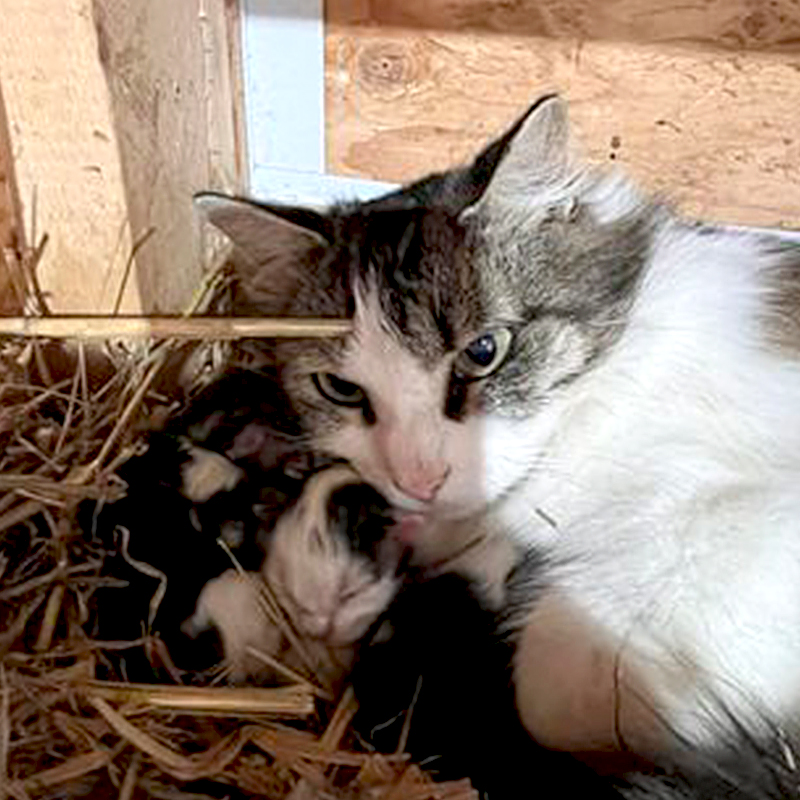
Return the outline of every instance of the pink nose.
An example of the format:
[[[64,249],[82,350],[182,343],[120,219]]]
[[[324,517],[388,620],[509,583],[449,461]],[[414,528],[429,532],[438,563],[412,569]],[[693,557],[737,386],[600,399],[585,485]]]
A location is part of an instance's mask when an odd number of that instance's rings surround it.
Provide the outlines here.
[[[451,467],[447,466],[433,473],[422,474],[418,473],[406,476],[402,480],[395,477],[394,483],[401,492],[410,498],[424,502],[428,502],[434,499],[449,475]]]

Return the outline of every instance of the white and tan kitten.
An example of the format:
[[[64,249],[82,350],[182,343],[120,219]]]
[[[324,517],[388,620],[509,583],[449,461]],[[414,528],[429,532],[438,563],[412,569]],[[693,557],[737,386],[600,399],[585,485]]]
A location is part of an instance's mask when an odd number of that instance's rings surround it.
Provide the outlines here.
[[[470,166],[428,178],[380,200],[317,212],[204,195],[198,203],[237,246],[233,312],[351,317],[354,332],[334,341],[277,343],[272,354],[320,449],[347,460],[405,514],[404,537],[442,544],[442,530],[460,530],[467,537],[485,525],[522,546],[539,548],[551,567],[533,577],[542,594],[524,615],[515,674],[521,718],[541,742],[570,749],[628,747],[649,755],[669,746],[668,732],[711,746],[727,724],[720,706],[757,731],[762,713],[792,728],[800,716],[800,251],[777,237],[690,224],[642,194],[622,176],[590,167],[574,156],[564,102],[548,96]]]
[[[341,519],[342,504],[348,500],[339,492],[351,490],[350,501],[368,504],[378,495],[350,468],[339,463],[310,477],[298,502],[281,516],[268,540],[266,557],[260,573],[240,573],[232,569],[207,583],[199,597],[194,615],[182,627],[192,637],[213,626],[219,631],[232,682],[271,680],[277,677],[272,667],[251,650],[259,651],[293,669],[312,669],[316,677],[327,686],[334,686],[351,668],[355,646],[388,606],[401,585],[396,573],[402,550],[393,539],[384,537],[385,526],[380,516],[363,520],[363,528],[370,531],[358,541],[359,531],[352,518]],[[292,648],[279,623],[266,611],[263,596],[265,583],[280,606],[286,623],[292,628],[313,664],[306,664]]]

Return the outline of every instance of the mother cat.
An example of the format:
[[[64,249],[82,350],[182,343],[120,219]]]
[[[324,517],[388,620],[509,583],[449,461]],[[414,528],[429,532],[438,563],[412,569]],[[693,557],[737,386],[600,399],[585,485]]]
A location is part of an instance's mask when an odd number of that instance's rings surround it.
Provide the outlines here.
[[[275,349],[287,389],[304,412],[319,448],[352,462],[402,513],[401,533],[434,558],[453,552],[475,536],[484,534],[482,556],[464,561],[465,571],[484,570],[489,583],[503,578],[514,556],[502,542],[536,552],[545,565],[534,574],[521,620],[515,675],[518,708],[527,727],[546,745],[578,750],[624,747],[653,756],[677,741],[713,746],[738,719],[756,732],[765,716],[791,728],[800,718],[800,250],[771,237],[688,224],[619,177],[578,161],[570,144],[565,104],[547,96],[468,167],[435,175],[371,203],[336,206],[325,213],[204,195],[197,202],[237,246],[234,313],[352,316],[353,334],[331,341],[280,342]]]

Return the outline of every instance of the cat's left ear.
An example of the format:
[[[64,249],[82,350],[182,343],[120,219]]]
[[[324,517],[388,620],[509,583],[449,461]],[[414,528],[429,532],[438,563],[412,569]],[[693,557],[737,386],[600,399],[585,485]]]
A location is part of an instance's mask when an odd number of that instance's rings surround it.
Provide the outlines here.
[[[484,189],[477,201],[482,202],[529,194],[537,189],[560,182],[569,174],[573,158],[566,101],[556,95],[549,95],[539,99],[505,134],[486,148],[473,164],[470,170],[471,180]]]

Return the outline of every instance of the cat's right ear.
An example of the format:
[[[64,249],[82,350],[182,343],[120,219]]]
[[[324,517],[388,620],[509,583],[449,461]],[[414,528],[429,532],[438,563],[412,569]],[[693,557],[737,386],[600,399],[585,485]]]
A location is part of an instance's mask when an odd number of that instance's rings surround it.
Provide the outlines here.
[[[247,199],[210,192],[205,192],[194,195],[194,207],[211,223],[226,235],[239,250],[254,264],[262,264],[275,254],[276,249],[287,248],[301,250],[316,246],[326,246],[329,242],[328,219],[312,210],[299,207],[263,204]]]
[[[327,218],[310,209],[288,206],[260,204],[251,200],[214,193],[204,192],[194,196],[194,205],[201,215],[229,238],[234,247],[230,261],[243,293],[242,300],[260,307],[266,312],[281,306],[281,301],[294,293],[302,268],[312,251],[329,245]]]

